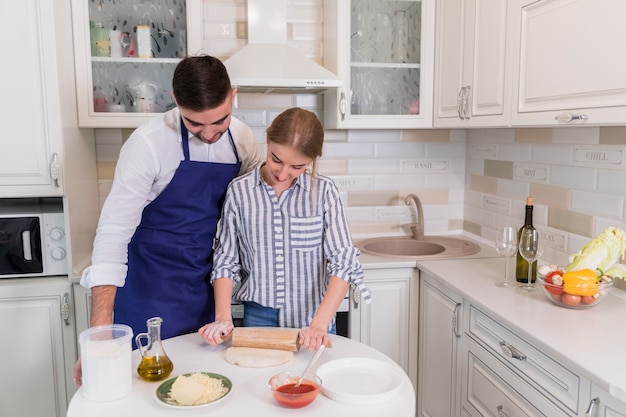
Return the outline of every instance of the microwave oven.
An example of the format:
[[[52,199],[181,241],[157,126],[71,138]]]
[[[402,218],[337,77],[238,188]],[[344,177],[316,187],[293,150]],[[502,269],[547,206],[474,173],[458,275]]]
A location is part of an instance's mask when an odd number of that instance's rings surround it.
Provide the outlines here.
[[[18,278],[63,275],[68,275],[68,263],[66,249],[66,238],[63,212],[61,203],[33,203],[20,201],[20,203],[0,204],[0,278]]]

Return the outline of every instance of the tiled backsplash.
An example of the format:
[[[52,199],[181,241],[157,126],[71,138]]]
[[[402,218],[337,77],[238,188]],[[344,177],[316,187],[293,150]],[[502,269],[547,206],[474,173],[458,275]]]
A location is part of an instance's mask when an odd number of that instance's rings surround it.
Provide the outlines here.
[[[543,231],[547,249],[544,258],[562,264],[588,240],[609,226],[626,228],[626,209],[624,203],[626,192],[626,127],[536,129],[418,130],[411,131],[389,130],[328,131],[319,171],[333,177],[341,191],[353,234],[358,235],[409,233],[404,226],[411,221],[414,214],[402,201],[408,193],[417,193],[423,201],[427,235],[462,229],[493,241],[497,225],[507,223],[519,226],[523,223],[525,198],[531,194],[534,198],[534,224]],[[239,101],[242,111],[263,122],[253,127],[260,146],[264,150],[264,128],[282,109],[292,105],[315,104],[320,98],[284,95],[265,95],[261,98],[242,95]],[[123,140],[132,131],[124,129],[97,129],[96,134],[102,200],[108,192],[116,159]],[[321,115],[318,106],[310,107]]]
[[[522,226],[526,196],[532,195],[535,201],[534,224],[542,230],[547,249],[543,259],[565,265],[569,254],[577,252],[584,243],[608,226],[626,228],[626,208],[624,202],[626,191],[626,127],[575,128],[445,130],[369,130],[327,131],[320,171],[334,178],[341,191],[351,228],[355,236],[397,233],[409,233],[405,226],[415,216],[403,202],[408,193],[417,193],[423,202],[426,234],[463,230],[493,241],[497,225],[505,223]],[[205,45],[209,53],[225,58],[245,44],[245,0],[205,0]],[[278,113],[291,106],[300,106],[314,111],[322,118],[322,97],[317,95],[240,94],[235,114],[249,125],[255,133],[260,147],[264,150],[264,129]],[[288,42],[304,51],[309,57],[321,63],[321,0],[288,0]],[[96,129],[101,201],[108,195],[119,148],[132,131],[124,129]]]
[[[464,217],[466,228],[475,232],[493,241],[496,225],[506,223],[519,225],[523,223],[525,197],[531,194],[534,198],[534,225],[542,230],[547,249],[544,258],[561,264],[567,263],[567,256],[578,251],[583,244],[609,226],[626,228],[626,209],[623,202],[626,191],[626,127],[578,127],[572,128],[537,129],[484,129],[467,131],[467,180]]]

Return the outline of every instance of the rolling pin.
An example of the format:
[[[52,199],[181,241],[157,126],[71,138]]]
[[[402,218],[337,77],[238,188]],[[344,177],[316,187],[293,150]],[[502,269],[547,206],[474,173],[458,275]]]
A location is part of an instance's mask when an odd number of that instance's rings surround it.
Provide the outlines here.
[[[233,347],[249,347],[271,349],[284,350],[294,352],[300,350],[299,337],[299,329],[271,327],[235,327],[230,334],[223,336],[223,340],[227,341],[231,341]],[[332,344],[329,342],[326,347],[332,347]]]
[[[294,352],[299,350],[300,346],[299,341],[299,329],[267,327],[235,327],[230,334],[223,336],[223,340],[232,342],[232,347],[249,347],[270,349],[285,350]]]

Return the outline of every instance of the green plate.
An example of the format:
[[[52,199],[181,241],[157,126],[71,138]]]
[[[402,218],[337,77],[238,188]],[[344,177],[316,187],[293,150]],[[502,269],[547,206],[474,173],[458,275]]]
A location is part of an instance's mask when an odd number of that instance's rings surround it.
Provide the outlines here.
[[[195,372],[191,373],[181,374],[188,377],[194,373],[200,373],[210,377],[218,379],[222,381],[223,386],[225,386],[227,390],[222,396],[212,401],[202,404],[187,406],[180,405],[170,398],[169,394],[172,386],[178,377],[170,378],[159,385],[155,392],[155,397],[160,404],[170,407],[181,409],[187,409],[205,407],[216,403],[222,400],[228,396],[232,389],[232,382],[226,377],[219,374],[207,372]]]

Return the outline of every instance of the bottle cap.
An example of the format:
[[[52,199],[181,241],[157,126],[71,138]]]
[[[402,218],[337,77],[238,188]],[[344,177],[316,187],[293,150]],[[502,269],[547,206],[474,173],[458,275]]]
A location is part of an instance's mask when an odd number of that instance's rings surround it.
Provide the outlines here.
[[[527,196],[526,205],[533,205],[533,198],[529,196],[528,198]]]

